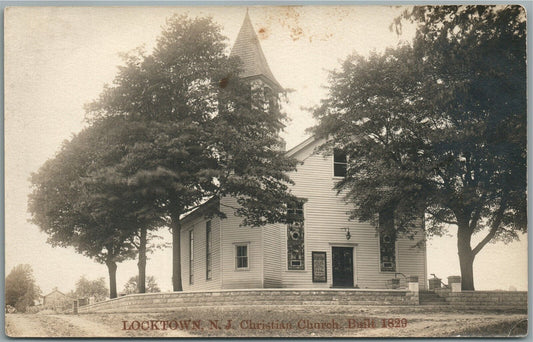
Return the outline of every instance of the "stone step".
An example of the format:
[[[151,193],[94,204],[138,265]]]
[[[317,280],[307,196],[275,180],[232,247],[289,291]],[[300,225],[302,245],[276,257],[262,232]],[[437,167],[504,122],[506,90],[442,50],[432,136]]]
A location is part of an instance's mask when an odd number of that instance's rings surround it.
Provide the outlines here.
[[[450,304],[446,302],[445,298],[438,296],[435,292],[431,291],[421,291],[419,294],[419,304],[424,306],[431,305],[448,305]]]
[[[430,299],[426,300],[420,300],[420,304],[429,303],[435,303],[444,304],[448,304],[448,302],[444,300],[434,299]]]
[[[448,305],[450,304],[444,301],[443,302],[439,301],[426,301],[424,302],[420,302],[419,306],[420,305],[422,306],[435,305],[440,306],[444,305]]]
[[[426,300],[445,301],[445,298],[437,296],[419,296],[420,300]]]

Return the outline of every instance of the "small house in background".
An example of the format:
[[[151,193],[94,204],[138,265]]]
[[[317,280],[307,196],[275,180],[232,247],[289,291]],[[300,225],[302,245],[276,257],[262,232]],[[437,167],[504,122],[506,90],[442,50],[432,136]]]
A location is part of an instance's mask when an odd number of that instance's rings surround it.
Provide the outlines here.
[[[39,296],[39,297],[33,301],[34,305],[35,306],[39,306],[43,305],[44,296],[40,295]]]
[[[43,296],[43,300],[42,304],[44,308],[57,309],[55,310],[69,308],[73,300],[73,299],[61,292],[55,287],[49,294]]]
[[[196,210],[183,218],[180,240],[184,290],[202,290],[268,288],[328,288],[332,287],[380,289],[406,287],[407,276],[418,277],[420,289],[425,289],[427,276],[425,246],[412,247],[425,238],[422,219],[419,232],[414,240],[379,232],[370,222],[358,222],[349,218],[350,207],[334,189],[335,183],[344,177],[347,166],[346,155],[339,151],[323,154],[316,153],[316,148],[324,142],[311,137],[285,153],[300,161],[297,171],[289,174],[295,184],[290,189],[302,202],[291,211],[303,219],[303,223],[287,225],[278,224],[255,228],[240,225],[242,219],[234,215],[233,208],[238,205],[234,198],[213,198]],[[247,13],[231,54],[240,58],[244,65],[242,77],[249,81],[251,89],[262,92],[269,102],[275,102],[275,94],[282,89],[269,67]],[[214,218],[206,219],[204,213],[209,206],[215,206],[226,214],[227,219]],[[380,215],[379,224],[386,226],[394,225],[394,219],[390,215]]]

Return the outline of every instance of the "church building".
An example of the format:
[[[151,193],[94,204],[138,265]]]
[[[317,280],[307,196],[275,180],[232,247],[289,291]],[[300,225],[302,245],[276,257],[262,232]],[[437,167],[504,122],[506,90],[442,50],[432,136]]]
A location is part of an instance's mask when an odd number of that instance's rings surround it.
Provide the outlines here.
[[[346,173],[346,157],[341,153],[319,154],[315,150],[323,141],[311,137],[285,153],[301,162],[296,171],[289,174],[294,183],[291,189],[292,193],[303,200],[301,206],[293,210],[304,218],[303,223],[295,224],[272,224],[261,227],[240,226],[242,218],[234,215],[232,207],[236,206],[236,200],[231,198],[212,199],[182,219],[181,254],[183,287],[184,291],[234,289],[273,288],[337,288],[383,289],[406,286],[406,276],[418,276],[420,289],[426,289],[427,269],[425,247],[414,247],[417,241],[400,237],[396,239],[378,232],[373,224],[349,220],[349,207],[334,189],[334,184]],[[232,50],[231,54],[240,57],[243,63],[242,77],[248,79],[253,87],[264,87],[264,91],[276,93],[282,89],[269,67],[250,19],[247,13]],[[203,209],[209,206],[218,206],[227,218],[205,218]]]

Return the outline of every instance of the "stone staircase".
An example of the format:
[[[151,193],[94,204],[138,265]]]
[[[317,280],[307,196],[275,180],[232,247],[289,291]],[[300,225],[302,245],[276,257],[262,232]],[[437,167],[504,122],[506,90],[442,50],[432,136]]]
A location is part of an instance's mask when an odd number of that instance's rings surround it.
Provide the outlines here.
[[[420,305],[449,305],[449,303],[442,297],[436,294],[435,292],[431,291],[420,291],[419,293],[419,297]]]

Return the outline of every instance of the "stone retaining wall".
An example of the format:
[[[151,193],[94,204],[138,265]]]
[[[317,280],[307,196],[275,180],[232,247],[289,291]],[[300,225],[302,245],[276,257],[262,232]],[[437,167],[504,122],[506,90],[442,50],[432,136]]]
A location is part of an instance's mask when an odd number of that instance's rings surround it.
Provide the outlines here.
[[[508,307],[527,308],[528,293],[524,291],[472,291],[452,292],[448,289],[436,289],[435,292],[441,297],[445,298],[446,302],[450,305],[464,307],[478,307],[483,306]]]
[[[262,289],[260,290],[230,290],[210,292],[180,292],[140,294],[130,295],[106,301],[80,307],[78,313],[101,312],[151,312],[172,311],[183,307],[216,306],[269,305],[419,305],[418,293],[402,290],[368,290],[356,289],[304,290],[282,289],[269,290]]]

